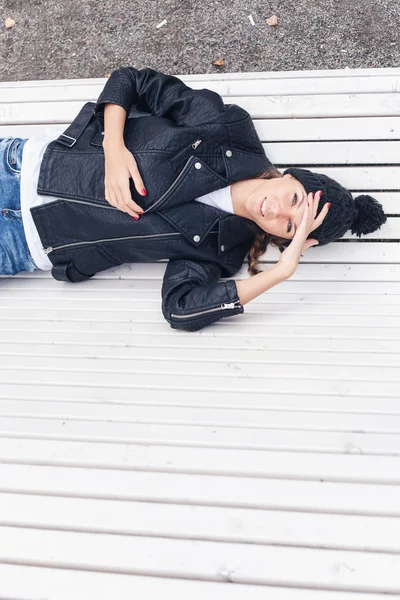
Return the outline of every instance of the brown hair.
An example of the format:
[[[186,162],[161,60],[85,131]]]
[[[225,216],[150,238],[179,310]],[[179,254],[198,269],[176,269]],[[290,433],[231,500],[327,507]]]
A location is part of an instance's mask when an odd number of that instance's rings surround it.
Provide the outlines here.
[[[288,239],[272,235],[266,232],[255,223],[254,226],[256,233],[253,242],[247,254],[248,262],[248,272],[250,276],[255,275],[262,272],[255,267],[258,263],[258,257],[266,252],[267,246],[270,244],[283,250],[285,248],[281,245],[289,240]],[[279,178],[284,176],[275,168],[265,170],[260,176],[256,178],[265,179]]]

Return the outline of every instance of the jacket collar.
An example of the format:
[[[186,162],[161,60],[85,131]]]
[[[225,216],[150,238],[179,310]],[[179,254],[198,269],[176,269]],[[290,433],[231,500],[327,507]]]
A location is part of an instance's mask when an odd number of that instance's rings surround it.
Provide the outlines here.
[[[261,145],[261,153],[256,153],[242,150],[229,146],[221,146],[222,157],[225,165],[227,181],[228,180],[230,184],[240,180],[254,178],[262,174],[267,169],[273,167],[272,164],[266,156]]]

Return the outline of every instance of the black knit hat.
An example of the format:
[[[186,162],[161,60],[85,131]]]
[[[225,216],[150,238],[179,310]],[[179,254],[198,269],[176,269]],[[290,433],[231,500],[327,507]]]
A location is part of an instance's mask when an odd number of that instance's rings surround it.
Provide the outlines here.
[[[349,229],[359,237],[379,229],[387,220],[381,204],[370,195],[359,195],[354,199],[349,191],[336,181],[324,174],[315,173],[307,169],[295,168],[287,168],[282,175],[289,173],[303,185],[307,193],[322,191],[322,195],[319,202],[317,216],[326,202],[332,203],[321,225],[309,234],[308,238],[317,239],[320,246],[341,238]]]

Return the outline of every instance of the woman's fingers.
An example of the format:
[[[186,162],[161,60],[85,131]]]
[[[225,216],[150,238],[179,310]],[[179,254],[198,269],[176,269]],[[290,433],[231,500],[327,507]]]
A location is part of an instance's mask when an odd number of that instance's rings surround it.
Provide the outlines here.
[[[130,175],[131,176],[135,187],[139,194],[144,195],[146,195],[145,191],[145,187],[139,171],[135,160],[133,156],[132,155],[132,160],[128,166],[129,171]]]
[[[314,231],[315,229],[319,227],[325,218],[328,212],[329,208],[329,204],[330,203],[326,202],[321,210],[319,214],[315,219],[311,228],[310,232]],[[316,203],[317,208],[318,207],[318,203]]]
[[[111,151],[105,152],[105,198],[114,207],[128,214],[137,220],[144,211],[142,207],[133,200],[130,188],[130,178],[131,176],[135,186],[141,194],[144,187],[136,162],[132,153],[125,147],[122,148],[118,146]]]
[[[122,198],[121,202],[122,208],[132,216],[138,216],[144,212],[142,207],[135,202],[131,196],[131,193],[129,185],[129,175],[125,182],[123,188],[120,185],[120,198]]]

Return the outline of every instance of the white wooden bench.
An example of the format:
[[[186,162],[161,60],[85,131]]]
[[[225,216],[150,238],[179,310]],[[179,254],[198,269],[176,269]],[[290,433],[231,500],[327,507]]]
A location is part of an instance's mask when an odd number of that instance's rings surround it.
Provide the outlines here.
[[[90,599],[208,600],[378,600],[400,591],[400,68],[179,76],[192,88],[212,87],[229,103],[241,104],[251,113],[267,154],[277,167],[300,166],[331,175],[357,194],[368,192],[380,201],[389,217],[382,229],[359,240],[349,232],[341,241],[305,252],[295,275],[247,305],[244,314],[193,333],[172,330],[161,314],[162,263],[127,265],[99,273],[89,281],[74,285],[55,281],[48,272],[23,273],[0,282],[0,597],[17,599],[86,600]],[[106,79],[0,83],[0,136],[28,137],[45,125],[68,124],[86,101],[96,101]],[[279,259],[278,249],[269,248],[263,262],[270,265]],[[234,279],[248,277],[246,263]]]

